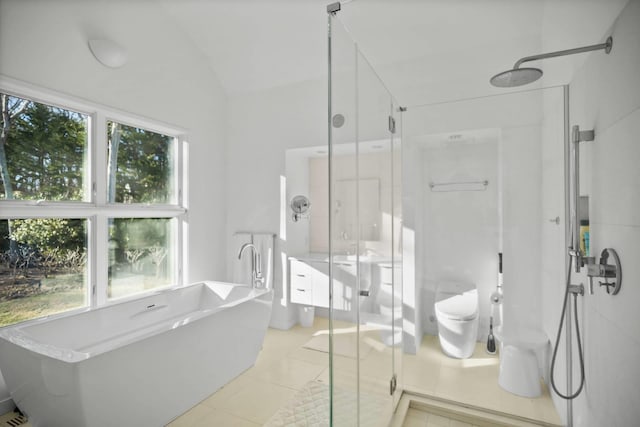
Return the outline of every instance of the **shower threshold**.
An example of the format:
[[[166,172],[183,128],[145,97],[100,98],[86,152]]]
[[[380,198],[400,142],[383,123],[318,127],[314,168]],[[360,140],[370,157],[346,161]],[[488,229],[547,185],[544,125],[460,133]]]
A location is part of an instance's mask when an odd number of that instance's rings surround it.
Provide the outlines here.
[[[402,396],[390,427],[398,427],[420,425],[430,417],[435,417],[453,420],[473,426],[484,427],[506,426],[525,427],[536,427],[540,426],[551,427],[558,427],[558,425],[546,422],[469,405],[421,393],[405,390]]]

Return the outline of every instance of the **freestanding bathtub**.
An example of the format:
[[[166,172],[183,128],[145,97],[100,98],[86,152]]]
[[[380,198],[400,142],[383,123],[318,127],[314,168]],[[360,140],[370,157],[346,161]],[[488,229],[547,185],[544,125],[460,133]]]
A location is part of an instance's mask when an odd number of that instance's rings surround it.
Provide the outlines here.
[[[269,321],[273,292],[235,284],[216,282],[203,282],[158,292],[141,298],[78,313],[36,320],[0,329],[0,368],[15,404],[28,416],[31,425],[49,427],[162,426],[208,396],[254,364],[261,347]]]

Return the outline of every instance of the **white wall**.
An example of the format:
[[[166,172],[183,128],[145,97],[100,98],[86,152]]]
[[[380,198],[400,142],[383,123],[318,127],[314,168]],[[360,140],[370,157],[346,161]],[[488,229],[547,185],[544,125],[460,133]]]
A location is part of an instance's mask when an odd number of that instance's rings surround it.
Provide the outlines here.
[[[435,295],[439,281],[461,281],[474,284],[481,294],[480,309],[483,322],[488,324],[489,308],[489,295],[496,287],[496,264],[500,245],[498,232],[499,226],[498,203],[499,185],[498,170],[500,136],[498,131],[487,137],[469,137],[469,142],[452,142],[446,139],[428,145],[423,149],[422,170],[422,190],[423,203],[421,217],[424,232],[421,238],[420,256],[423,275],[422,288],[422,300],[425,304],[422,321],[425,331],[432,335],[437,334],[434,309]],[[462,191],[451,188],[446,191],[432,191],[429,183],[479,182],[488,181],[487,186],[479,191]],[[478,328],[479,338],[487,335],[488,329]]]
[[[274,281],[275,297],[270,326],[283,329],[291,327],[296,321],[296,312],[290,302],[287,293],[287,257],[290,251],[285,229],[291,213],[288,207],[289,200],[301,190],[295,182],[290,188],[282,189],[281,184],[287,175],[286,164],[286,149],[326,145],[327,139],[326,120],[327,102],[325,81],[303,83],[250,94],[235,95],[229,98],[229,125],[227,163],[234,166],[228,169],[226,204],[228,216],[226,233],[228,237],[238,230],[268,231],[276,233]],[[238,248],[227,247],[229,265],[234,262]],[[300,222],[290,229],[305,227],[305,222]],[[281,201],[281,190],[287,191],[285,199]],[[299,242],[292,245],[297,251],[300,246]]]
[[[640,311],[637,306],[640,299],[640,266],[637,262],[640,256],[640,145],[637,138],[640,133],[640,21],[640,0],[631,0],[622,11],[611,30],[601,35],[600,43],[611,33],[614,39],[613,49],[609,55],[599,52],[592,53],[571,81],[571,125],[578,124],[583,130],[595,129],[595,141],[581,144],[590,152],[586,174],[580,177],[590,198],[590,224],[592,254],[599,256],[602,248],[614,248],[620,256],[624,276],[621,291],[617,296],[607,295],[604,289],[595,285],[595,293],[580,298],[579,316],[585,351],[586,385],[584,391],[574,402],[574,426],[624,426],[637,425],[640,418],[640,364],[640,329]],[[559,379],[560,390],[564,390],[565,368],[562,360],[555,378]],[[562,305],[557,296],[545,295],[543,305]],[[565,402],[554,396],[561,417],[566,417]],[[578,382],[577,353],[574,349],[574,389]],[[583,274],[572,281],[587,283]],[[558,312],[550,323],[557,325]],[[564,354],[564,339],[559,351]]]
[[[478,286],[480,310],[479,339],[486,339],[490,312],[489,296],[495,290],[498,265],[497,254],[502,233],[504,276],[505,324],[540,328],[541,315],[540,268],[541,181],[542,171],[540,142],[542,133],[542,92],[527,92],[500,96],[433,105],[409,109],[404,118],[404,221],[405,233],[412,234],[415,254],[414,261],[404,253],[405,310],[409,303],[407,296],[414,299],[413,305],[407,313],[415,311],[415,318],[407,320],[415,324],[415,341],[419,344],[422,332],[436,334],[433,303],[435,288],[439,279],[453,279],[452,274],[458,274],[457,278],[472,281]],[[473,231],[470,238],[478,250],[477,256],[480,260],[466,261],[454,250],[446,251],[450,242],[433,235],[433,228],[423,210],[430,209],[432,203],[438,210],[447,205],[438,204],[429,193],[427,182],[422,176],[426,169],[420,163],[425,140],[431,137],[459,133],[463,135],[486,134],[491,130],[500,136],[499,150],[493,149],[494,160],[482,159],[489,182],[489,192],[495,191],[495,196],[487,198],[486,203],[493,205],[478,209],[485,217],[477,219],[476,223],[485,229]],[[461,229],[467,229],[465,224],[458,224],[446,223],[451,237]],[[438,259],[435,255],[443,246],[450,260]],[[442,217],[461,218],[456,212],[442,212]],[[458,158],[457,172],[464,167]],[[499,218],[498,207],[502,207],[502,218]],[[443,158],[433,158],[433,162],[438,163]],[[459,245],[465,243],[461,240],[454,240]],[[562,144],[561,132],[557,143]],[[427,155],[438,155],[432,150]],[[502,232],[498,227],[502,219]]]
[[[145,2],[85,2],[9,1],[0,2],[0,73],[20,80],[188,129],[190,148],[190,212],[189,281],[211,279],[224,275],[225,267],[223,252],[225,248],[224,235],[225,210],[220,201],[224,199],[226,97],[207,63],[160,8],[150,8]],[[94,60],[87,46],[87,39],[107,36],[128,49],[129,62],[120,69],[108,69]]]
[[[225,146],[226,96],[206,62],[160,8],[152,7],[146,2],[17,1],[0,0],[0,74],[63,93],[188,129],[190,148],[190,175],[188,280],[223,279],[225,275],[225,181],[226,177]],[[129,62],[117,70],[105,68],[93,58],[87,46],[87,40],[92,37],[108,37],[128,49]],[[3,389],[0,381],[0,401]]]

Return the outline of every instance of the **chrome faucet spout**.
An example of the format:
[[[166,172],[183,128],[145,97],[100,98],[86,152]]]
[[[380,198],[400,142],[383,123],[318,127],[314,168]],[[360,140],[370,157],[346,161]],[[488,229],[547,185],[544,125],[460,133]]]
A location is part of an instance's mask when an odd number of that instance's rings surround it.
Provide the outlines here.
[[[254,252],[254,254],[257,250],[257,249],[254,244],[250,243],[246,243],[241,246],[241,247],[238,254],[238,259],[240,260],[242,256],[242,254],[247,247],[251,247]]]
[[[252,264],[252,269],[253,287],[263,287],[265,283],[265,279],[262,275],[262,267],[261,255],[259,251],[254,244],[250,243],[244,243],[240,249],[238,255],[238,259],[240,260],[245,249],[249,248],[253,251]]]

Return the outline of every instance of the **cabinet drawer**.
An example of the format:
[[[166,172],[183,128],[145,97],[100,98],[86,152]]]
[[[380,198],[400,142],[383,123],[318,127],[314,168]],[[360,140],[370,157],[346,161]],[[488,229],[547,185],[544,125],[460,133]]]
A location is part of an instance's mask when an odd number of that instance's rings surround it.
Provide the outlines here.
[[[290,263],[290,267],[291,279],[294,280],[298,278],[302,278],[302,279],[306,278],[310,280],[311,278],[311,269],[308,264],[291,258]]]
[[[298,304],[313,305],[313,292],[311,287],[307,288],[297,287],[292,281],[291,294],[291,301]]]
[[[308,265],[295,259],[290,259],[290,289],[291,301],[294,303],[309,305],[313,304],[312,279],[311,270]]]

